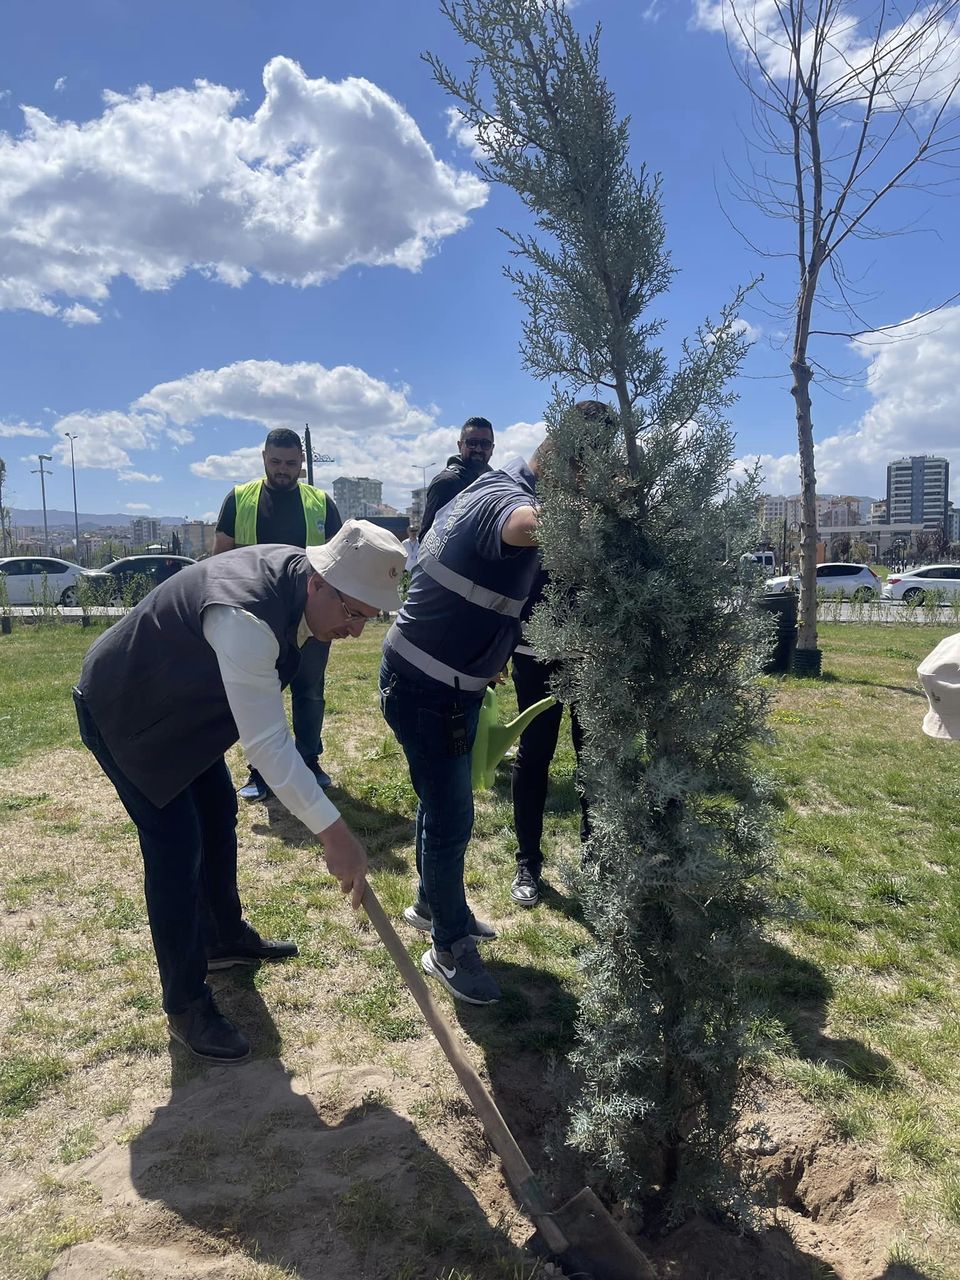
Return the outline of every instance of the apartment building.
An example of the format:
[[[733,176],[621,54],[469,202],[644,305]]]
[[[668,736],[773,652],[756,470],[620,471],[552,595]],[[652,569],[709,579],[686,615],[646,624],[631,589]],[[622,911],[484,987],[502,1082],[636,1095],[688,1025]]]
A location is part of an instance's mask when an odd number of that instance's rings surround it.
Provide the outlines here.
[[[949,486],[949,464],[946,458],[924,455],[915,455],[894,460],[887,466],[887,519],[889,523],[908,523],[919,524],[929,530],[946,523]]]
[[[333,483],[333,498],[343,519],[361,519],[378,514],[382,505],[382,481],[365,477],[347,477],[343,476],[335,479]]]
[[[216,530],[216,524],[202,521],[192,521],[181,524],[177,530],[179,537],[182,554],[197,559],[205,555],[212,554]]]
[[[161,523],[158,519],[146,517],[137,517],[132,520],[132,543],[134,547],[142,547],[163,541]]]

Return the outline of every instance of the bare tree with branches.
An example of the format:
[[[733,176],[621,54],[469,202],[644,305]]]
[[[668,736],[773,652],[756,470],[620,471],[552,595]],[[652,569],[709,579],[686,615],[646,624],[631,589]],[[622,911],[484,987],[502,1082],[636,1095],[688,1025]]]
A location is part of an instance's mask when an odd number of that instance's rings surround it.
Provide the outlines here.
[[[797,426],[802,500],[800,625],[795,663],[799,673],[820,674],[816,618],[816,483],[811,385],[816,364],[808,354],[812,337],[861,337],[869,332],[895,337],[898,324],[871,325],[861,313],[863,300],[844,266],[844,252],[855,242],[897,234],[873,222],[879,205],[894,190],[943,187],[960,140],[956,114],[960,81],[960,0],[872,0],[716,0],[736,70],[750,94],[755,142],[751,141],[751,177],[736,180],[740,191],[772,217],[792,224],[798,287],[793,305],[790,365]],[[839,317],[836,323],[814,321],[823,310]]]

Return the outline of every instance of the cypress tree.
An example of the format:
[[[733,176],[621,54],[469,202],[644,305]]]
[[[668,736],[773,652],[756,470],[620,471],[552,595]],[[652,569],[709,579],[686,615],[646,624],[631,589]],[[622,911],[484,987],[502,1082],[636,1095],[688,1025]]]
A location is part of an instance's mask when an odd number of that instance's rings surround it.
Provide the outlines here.
[[[734,398],[728,385],[746,353],[736,297],[684,344],[674,368],[657,342],[663,324],[649,310],[671,282],[659,178],[629,165],[629,121],[617,117],[614,96],[600,72],[599,29],[581,40],[562,0],[443,0],[441,8],[470,51],[471,69],[464,80],[431,54],[426,58],[482,148],[481,172],[516,192],[530,214],[534,231],[506,231],[512,258],[505,270],[526,310],[521,348],[527,370],[553,385],[545,422],[556,449],[543,481],[542,555],[553,585],[532,626],[540,655],[561,662],[557,693],[578,710],[587,737],[581,777],[591,804],[592,832],[576,879],[593,941],[585,956],[573,1063],[581,1083],[569,1120],[568,1139],[605,1178],[610,1192],[645,1210],[648,1229],[678,1221],[695,1209],[732,1205],[736,1194],[724,1160],[748,1029],[740,981],[744,948],[767,912],[768,816],[753,758],[765,719],[765,693],[757,678],[764,628],[737,593],[735,566],[755,535],[756,483],[751,479],[729,491],[734,439],[726,414]],[[586,387],[612,404],[610,415],[574,407]]]

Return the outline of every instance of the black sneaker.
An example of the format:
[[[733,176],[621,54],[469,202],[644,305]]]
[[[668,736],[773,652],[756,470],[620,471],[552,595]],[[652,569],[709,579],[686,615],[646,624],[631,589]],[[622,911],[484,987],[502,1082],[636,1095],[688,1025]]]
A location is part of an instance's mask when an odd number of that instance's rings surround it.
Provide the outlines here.
[[[208,956],[208,971],[220,970],[239,965],[251,965],[266,962],[287,959],[298,955],[298,945],[292,941],[263,939],[253,927],[244,922],[241,936],[232,942],[212,949]]]
[[[430,932],[432,928],[432,911],[428,904],[418,899],[415,903],[405,909],[403,913],[404,920],[413,927],[423,932]],[[497,938],[497,931],[488,923],[480,920],[472,914],[470,936],[477,942],[493,940]]]
[[[510,893],[514,902],[526,908],[534,907],[539,903],[540,887],[540,879],[539,872],[535,873],[531,870],[529,864],[521,861],[518,865],[517,873],[512,883]]]
[[[310,758],[304,758],[304,762],[316,778],[319,785],[324,789],[329,788],[332,784],[332,780],[319,763],[319,757],[312,757]]]
[[[422,957],[421,964],[426,973],[437,978],[455,998],[477,1005],[487,1005],[495,1002],[501,997],[499,987],[484,965],[473,939],[467,936],[452,944],[449,950],[440,949],[433,945]]]
[[[246,802],[264,801],[270,794],[270,790],[257,770],[250,768],[248,780],[238,791],[238,796]]]
[[[207,1061],[221,1063],[233,1063],[242,1061],[250,1056],[250,1044],[238,1029],[220,1013],[211,995],[207,994],[190,1004],[182,1013],[168,1015],[168,1026],[171,1037],[183,1045],[196,1056]]]

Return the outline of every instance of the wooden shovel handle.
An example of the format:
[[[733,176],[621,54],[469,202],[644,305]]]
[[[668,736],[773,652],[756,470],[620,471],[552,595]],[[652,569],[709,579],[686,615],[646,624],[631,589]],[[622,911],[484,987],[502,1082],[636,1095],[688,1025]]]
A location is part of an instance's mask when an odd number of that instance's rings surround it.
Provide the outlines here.
[[[411,960],[402,942],[382,908],[371,885],[367,883],[362,902],[363,907],[398,969],[474,1107],[488,1139],[500,1158],[521,1200],[534,1219],[548,1247],[555,1253],[563,1253],[569,1242],[547,1211],[542,1193],[531,1168],[508,1128],[496,1104],[443,1017],[422,976]]]

